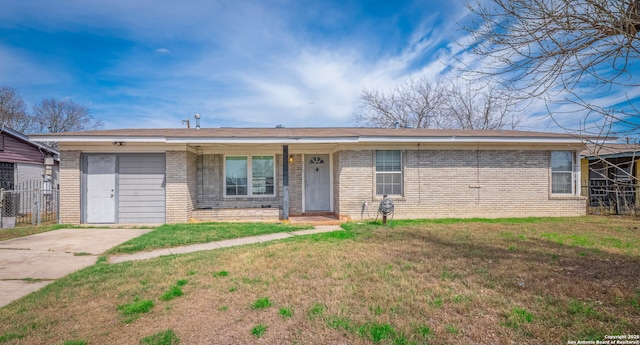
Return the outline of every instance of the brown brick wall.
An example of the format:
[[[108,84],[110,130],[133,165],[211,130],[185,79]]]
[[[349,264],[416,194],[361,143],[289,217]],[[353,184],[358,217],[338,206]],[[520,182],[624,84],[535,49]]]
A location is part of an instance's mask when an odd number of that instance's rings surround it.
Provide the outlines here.
[[[550,178],[549,151],[491,151],[459,150],[403,150],[403,197],[393,196],[396,218],[488,217],[565,216],[585,215],[585,200],[580,197],[551,197],[549,191]],[[363,202],[369,202],[368,212],[364,212],[363,218],[375,218],[380,197],[375,195],[375,171],[374,164],[375,150],[340,151],[337,167],[340,183],[337,213],[360,220]]]
[[[80,163],[81,151],[60,151],[60,175],[59,179],[60,191],[60,222],[66,224],[80,224],[81,220],[81,171]]]

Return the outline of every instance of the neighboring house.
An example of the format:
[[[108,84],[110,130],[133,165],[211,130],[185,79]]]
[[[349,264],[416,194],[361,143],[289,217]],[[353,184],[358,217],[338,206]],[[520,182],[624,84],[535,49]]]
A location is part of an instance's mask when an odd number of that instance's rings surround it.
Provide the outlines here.
[[[57,182],[59,161],[58,160],[58,152],[54,149],[46,145],[30,140],[26,135],[6,127],[0,127],[0,188],[7,190],[13,190],[21,187],[24,183],[33,181],[46,182],[50,188],[54,188]]]
[[[386,194],[395,202],[395,218],[576,216],[585,214],[586,198],[580,195],[580,152],[584,147],[580,140],[564,134],[510,131],[356,128],[215,128],[181,129],[136,129],[106,130],[31,136],[33,139],[59,142],[60,155],[61,223],[173,223],[194,220],[265,220],[312,213],[332,214],[341,219],[375,218],[379,203]]]
[[[623,214],[636,212],[640,206],[640,189],[638,183],[640,176],[640,144],[605,144],[596,146],[590,144],[582,153],[581,165],[582,177],[582,195],[588,198],[588,206],[593,212]]]

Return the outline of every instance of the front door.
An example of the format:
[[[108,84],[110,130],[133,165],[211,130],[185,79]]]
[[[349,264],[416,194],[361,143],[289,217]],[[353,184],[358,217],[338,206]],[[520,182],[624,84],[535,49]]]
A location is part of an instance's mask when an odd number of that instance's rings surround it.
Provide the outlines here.
[[[116,181],[115,177],[116,165],[116,155],[89,155],[87,158],[87,170],[86,183],[87,187],[86,194],[86,223],[115,223],[115,193]]]
[[[329,157],[328,153],[323,155],[305,155],[305,211],[309,212],[330,211],[330,170]]]

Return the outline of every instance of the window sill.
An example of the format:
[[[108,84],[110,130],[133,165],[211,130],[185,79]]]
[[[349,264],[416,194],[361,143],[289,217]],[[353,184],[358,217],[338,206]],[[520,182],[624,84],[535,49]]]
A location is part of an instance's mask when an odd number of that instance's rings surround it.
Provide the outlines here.
[[[277,200],[277,196],[275,195],[225,195],[224,197],[225,199],[240,200],[258,200],[262,199],[267,200]]]
[[[395,203],[396,201],[405,202],[406,200],[406,198],[404,196],[400,195],[388,195],[388,197],[392,199]],[[374,199],[374,201],[382,201],[384,197],[380,196],[376,196]]]
[[[549,197],[549,200],[586,200],[587,198],[588,197],[578,195],[562,194],[554,194]]]

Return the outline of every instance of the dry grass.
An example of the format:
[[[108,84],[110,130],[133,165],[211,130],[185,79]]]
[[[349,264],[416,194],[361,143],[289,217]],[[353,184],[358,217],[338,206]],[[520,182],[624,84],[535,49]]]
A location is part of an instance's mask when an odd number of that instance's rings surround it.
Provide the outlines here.
[[[146,337],[170,328],[184,344],[369,344],[378,338],[382,344],[512,344],[565,343],[569,340],[601,339],[607,334],[634,334],[640,330],[640,238],[637,221],[611,217],[586,218],[488,222],[396,222],[394,228],[351,224],[352,231],[330,235],[319,235],[279,242],[114,265],[102,263],[67,277],[3,309],[0,318],[0,336],[14,335],[8,344],[58,344],[71,339],[84,339],[90,344],[134,344]],[[137,299],[155,301],[155,308],[126,325],[117,307]],[[184,295],[167,302],[159,298],[179,280],[188,280],[181,288]],[[267,308],[254,308],[255,301],[267,298],[271,303]],[[259,324],[267,328],[259,338],[251,332]],[[281,309],[289,310],[292,317],[282,317]]]

